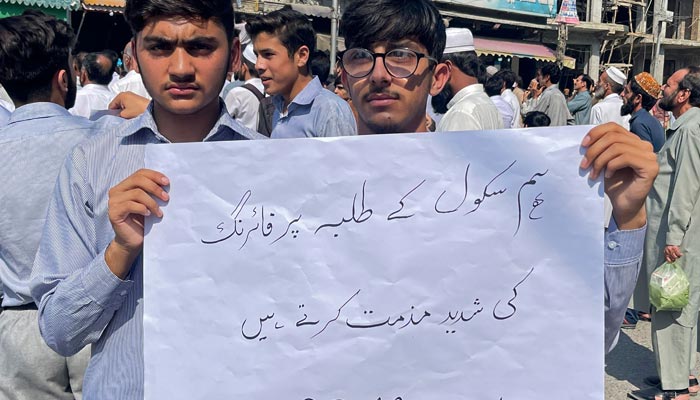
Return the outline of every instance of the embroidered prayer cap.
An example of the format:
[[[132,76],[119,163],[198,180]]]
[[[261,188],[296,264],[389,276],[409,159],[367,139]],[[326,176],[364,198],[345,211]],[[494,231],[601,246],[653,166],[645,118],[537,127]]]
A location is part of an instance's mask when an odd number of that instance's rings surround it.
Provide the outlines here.
[[[616,67],[609,67],[605,71],[610,79],[615,82],[619,84],[624,86],[626,83],[626,75]]]
[[[253,64],[255,64],[257,60],[257,57],[254,52],[252,43],[246,46],[243,52],[243,56],[245,59]]]
[[[469,51],[475,51],[473,35],[469,29],[465,28],[446,28],[446,46],[443,54],[446,54]]]
[[[638,74],[634,77],[634,81],[649,95],[654,98],[658,98],[661,90],[659,83],[655,80],[653,76],[647,72],[643,72]]]

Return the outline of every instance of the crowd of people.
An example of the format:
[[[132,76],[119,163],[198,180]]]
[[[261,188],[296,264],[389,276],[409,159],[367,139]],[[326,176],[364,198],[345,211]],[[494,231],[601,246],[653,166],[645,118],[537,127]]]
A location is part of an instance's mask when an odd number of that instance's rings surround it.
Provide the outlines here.
[[[335,75],[328,78],[329,62],[317,49],[314,28],[305,16],[288,8],[248,19],[237,31],[231,1],[127,0],[124,15],[134,34],[120,56],[110,51],[71,55],[76,38],[68,24],[35,10],[0,20],[0,81],[8,95],[0,110],[0,185],[0,275],[3,296],[0,317],[0,399],[142,399],[144,394],[143,357],[143,264],[144,216],[164,216],[157,201],[167,202],[169,179],[162,173],[144,168],[144,145],[189,142],[481,130],[578,124],[595,125],[581,141],[585,152],[580,164],[593,180],[604,174],[609,216],[604,234],[605,264],[605,351],[613,348],[642,265],[649,272],[665,260],[681,262],[692,284],[689,305],[680,312],[651,311],[658,373],[654,400],[684,400],[699,388],[692,372],[700,294],[697,247],[697,199],[700,192],[700,68],[678,69],[662,87],[647,72],[628,77],[616,68],[608,68],[594,86],[590,76],[577,75],[570,99],[559,89],[561,70],[554,64],[543,65],[525,91],[515,72],[484,66],[475,51],[471,31],[463,28],[448,28],[430,0],[361,0],[345,10],[340,21],[345,43]]]

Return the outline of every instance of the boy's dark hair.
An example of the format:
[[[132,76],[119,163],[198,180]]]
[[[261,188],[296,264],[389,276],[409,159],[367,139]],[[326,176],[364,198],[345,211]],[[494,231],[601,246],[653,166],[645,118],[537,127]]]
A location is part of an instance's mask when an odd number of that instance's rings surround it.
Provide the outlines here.
[[[527,113],[524,118],[523,124],[527,127],[539,127],[550,126],[551,120],[545,113],[538,111],[533,111]]]
[[[89,53],[83,58],[82,67],[85,71],[89,80],[97,84],[106,85],[110,83],[112,79],[112,75],[115,69],[115,65],[109,57],[102,53]]]
[[[26,103],[32,101],[46,101],[51,92],[51,82],[57,71],[64,70],[70,74],[71,68],[69,58],[71,49],[75,42],[75,36],[70,26],[64,21],[59,20],[42,12],[34,10],[27,10],[20,16],[14,16],[0,19],[0,82],[5,88],[10,96],[15,102]]]
[[[642,95],[642,101],[641,103],[642,107],[648,111],[653,108],[656,103],[658,99],[655,98],[650,95],[632,78],[630,81],[630,88],[634,98],[638,95]]]
[[[231,0],[191,0],[183,1],[161,0],[127,0],[124,12],[124,16],[132,31],[134,38],[141,31],[151,19],[165,17],[180,17],[190,20],[198,20],[202,21],[213,20],[221,24],[225,31],[229,43],[234,37],[234,12]]]
[[[355,0],[346,7],[341,19],[341,31],[344,37],[346,48],[364,48],[371,49],[372,44],[383,41],[396,41],[409,38],[414,38],[427,48],[430,56],[438,60],[442,58],[446,40],[445,25],[439,12],[431,0]]]
[[[317,75],[322,85],[328,84],[328,79],[330,72],[330,58],[328,54],[324,51],[320,51],[313,52],[310,62],[310,67],[312,75]]]
[[[257,35],[261,33],[267,33],[276,37],[286,47],[290,59],[301,46],[308,46],[310,58],[312,57],[316,49],[316,39],[315,32],[311,23],[305,15],[288,7],[264,15],[256,16],[248,20],[245,27],[246,31],[254,40]]]
[[[542,76],[543,77],[548,75],[552,84],[558,84],[561,77],[561,71],[557,65],[553,63],[548,63],[541,67],[540,71]]]
[[[475,51],[466,51],[464,52],[459,52],[447,54],[443,56],[443,61],[449,61],[459,69],[460,71],[469,76],[475,77],[479,83],[485,83],[487,77],[485,65],[480,60]]]
[[[696,107],[700,106],[700,67],[696,66],[690,66],[686,68],[689,72],[681,81],[678,86],[678,90],[682,90],[686,89],[690,91],[689,102],[690,106]]]
[[[586,87],[587,90],[590,91],[594,84],[594,82],[592,78],[586,74],[581,74],[581,80],[585,83]]]
[[[517,77],[517,76],[512,70],[502,69],[501,68],[496,74],[501,76],[505,83],[506,87],[506,89],[512,89],[516,81]]]
[[[505,82],[502,75],[500,75],[497,73],[492,76],[486,79],[486,81],[484,85],[484,89],[486,93],[489,97],[494,96],[499,96]]]

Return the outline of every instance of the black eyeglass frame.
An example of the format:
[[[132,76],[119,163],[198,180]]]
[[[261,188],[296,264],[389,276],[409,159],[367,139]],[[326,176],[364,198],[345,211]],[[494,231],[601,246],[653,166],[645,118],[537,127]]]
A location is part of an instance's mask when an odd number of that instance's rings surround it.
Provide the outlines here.
[[[340,56],[340,64],[344,71],[350,76],[354,78],[363,78],[371,74],[376,66],[376,61],[378,57],[382,58],[383,65],[386,70],[392,77],[399,78],[407,78],[415,74],[421,59],[425,58],[437,64],[440,62],[438,60],[424,53],[408,48],[399,48],[393,49],[387,52],[379,53],[381,52],[372,52],[364,48],[357,47],[357,48],[346,49]],[[394,51],[407,51],[416,54],[416,62],[412,71],[408,74],[404,76],[398,76],[391,72],[386,63],[386,55]],[[365,75],[352,75],[345,67],[344,57],[350,50],[363,50],[372,56],[372,66]]]

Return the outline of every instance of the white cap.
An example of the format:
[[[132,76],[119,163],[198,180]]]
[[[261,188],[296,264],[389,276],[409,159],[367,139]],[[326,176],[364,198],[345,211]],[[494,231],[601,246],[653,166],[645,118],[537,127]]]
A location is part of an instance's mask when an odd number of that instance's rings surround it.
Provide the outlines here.
[[[473,35],[469,29],[465,28],[446,28],[446,44],[444,54],[448,54],[453,53],[469,51],[475,51]]]
[[[493,66],[487,66],[486,68],[486,72],[489,77],[490,77],[496,74],[499,70],[497,67]]]
[[[252,44],[248,44],[243,51],[243,58],[253,64],[255,64],[257,60],[257,56],[255,54],[253,50],[253,46]]]
[[[239,35],[238,35],[241,46],[251,43],[251,39],[247,32],[245,28],[246,27],[246,23],[244,22],[242,23],[238,23],[233,26],[239,31]]]
[[[618,69],[615,67],[609,67],[605,71],[610,79],[615,82],[619,84],[624,86],[626,83],[626,75]]]

